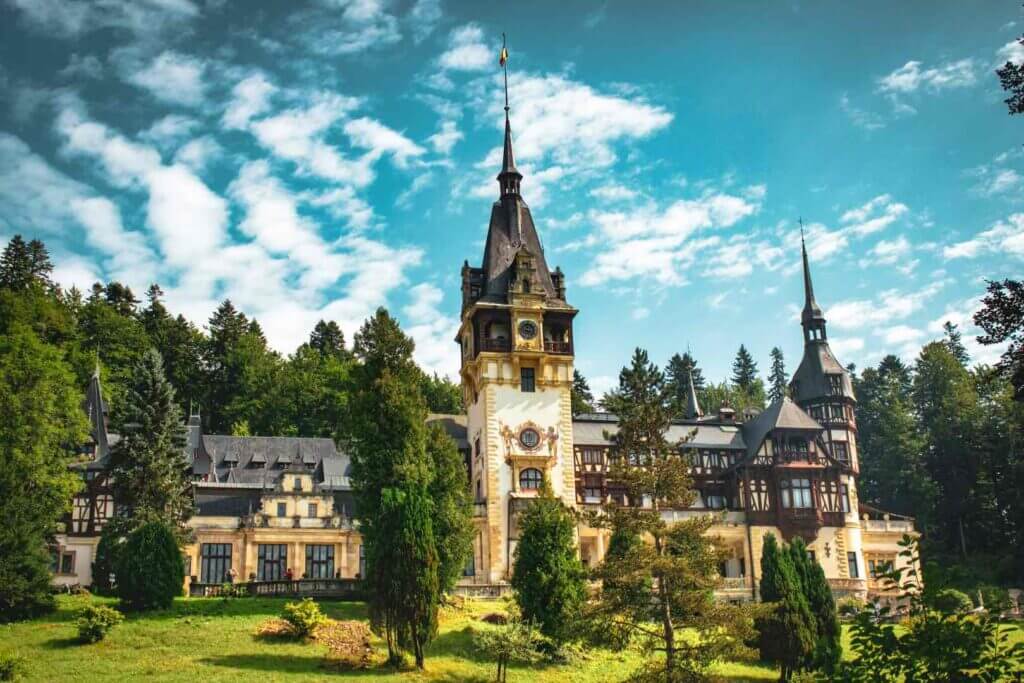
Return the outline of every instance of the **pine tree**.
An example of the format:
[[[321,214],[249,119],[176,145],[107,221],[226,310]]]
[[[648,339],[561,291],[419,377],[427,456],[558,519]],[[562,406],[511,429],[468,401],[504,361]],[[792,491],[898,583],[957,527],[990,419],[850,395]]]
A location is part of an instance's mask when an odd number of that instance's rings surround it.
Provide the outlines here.
[[[789,553],[780,548],[773,534],[765,534],[761,562],[760,598],[764,602],[773,603],[772,611],[768,614],[757,618],[755,624],[759,634],[760,659],[779,663],[781,672],[780,681],[789,681],[794,673],[803,668],[815,649],[815,622]]]
[[[117,593],[126,607],[138,610],[170,608],[175,597],[181,595],[184,581],[184,569],[178,540],[176,536],[177,528],[163,521],[150,521],[129,533],[117,556]]]
[[[52,282],[50,276],[53,270],[53,266],[48,251],[43,242],[37,239],[33,239],[28,245],[29,269],[32,280],[48,288],[52,287]]]
[[[585,413],[589,413],[594,411],[594,398],[587,381],[583,374],[578,370],[574,369],[571,399],[572,412],[574,416]]]
[[[130,517],[141,522],[157,520],[178,530],[179,540],[186,538],[186,523],[194,511],[191,483],[187,473],[188,466],[183,453],[184,441],[183,418],[172,387],[164,375],[163,364],[158,352],[150,348],[135,367],[131,384],[119,409],[119,421],[123,431],[122,438],[111,451],[111,475],[116,499],[128,508]]]
[[[797,536],[789,546],[789,553],[815,625],[815,649],[806,662],[807,668],[831,674],[838,665],[842,654],[841,633],[835,601],[822,567],[810,555],[803,540]]]
[[[339,325],[333,321],[327,322],[321,319],[316,324],[310,336],[309,346],[324,356],[344,357],[347,353],[345,346],[344,334]]]
[[[962,341],[962,336],[959,330],[959,326],[947,320],[943,325],[944,337],[943,341],[949,349],[951,353],[961,365],[966,367],[969,362],[969,356]]]
[[[700,397],[705,388],[705,381],[701,370],[688,350],[681,356],[677,353],[671,357],[666,367],[666,380],[676,413],[681,413],[687,404],[691,373],[694,387]]]
[[[572,514],[552,492],[545,481],[539,496],[531,501],[518,520],[520,532],[513,571],[512,585],[523,619],[536,625],[543,634],[559,645],[574,639],[579,632],[578,623],[580,610],[586,598],[586,574],[575,547],[575,520]]]
[[[783,398],[787,395],[787,375],[784,362],[784,357],[781,349],[774,346],[770,353],[771,359],[771,372],[769,376],[769,390],[768,397],[771,404]]]
[[[354,391],[351,401],[350,421],[345,438],[352,460],[351,477],[365,553],[371,622],[387,643],[391,662],[400,661],[402,649],[411,649],[422,668],[424,647],[434,635],[441,588],[439,547],[451,546],[445,539],[438,542],[433,524],[434,500],[429,490],[435,474],[427,443],[426,404],[418,388],[420,372],[412,360],[413,341],[403,333],[395,320],[382,307],[361,327],[354,340],[354,354],[361,363],[354,371]]]
[[[733,371],[732,380],[733,385],[746,393],[750,393],[754,386],[757,376],[758,369],[756,364],[748,350],[741,344],[737,352],[732,368]]]
[[[595,631],[607,633],[620,642],[628,637],[642,636],[653,650],[665,653],[664,660],[652,662],[649,674],[659,680],[691,680],[703,675],[714,660],[730,655],[748,637],[746,612],[740,607],[718,604],[709,598],[719,580],[717,568],[724,555],[716,540],[705,535],[714,520],[708,515],[669,524],[663,518],[660,510],[686,508],[695,497],[680,443],[668,442],[666,435],[672,422],[672,409],[662,373],[641,349],[636,349],[630,366],[621,369],[618,387],[605,397],[606,407],[619,416],[618,431],[611,438],[609,478],[624,488],[631,505],[607,504],[589,520],[592,525],[611,528],[615,533],[639,535],[651,540],[623,555],[609,554],[594,574],[603,584],[591,616]],[[654,594],[637,591],[638,581],[649,581]],[[691,630],[693,634],[683,637],[683,630]]]
[[[442,593],[449,593],[461,577],[468,560],[472,555],[472,541],[475,534],[472,517],[471,495],[465,464],[455,443],[440,424],[434,423],[428,427],[426,446],[433,472],[429,489],[430,499],[433,503],[433,531],[437,547],[439,588]]]
[[[33,262],[29,247],[25,242],[20,234],[16,234],[8,243],[0,257],[0,287],[16,291],[22,291],[28,288],[33,280]]]
[[[420,389],[427,403],[428,409],[431,413],[442,414],[455,414],[464,412],[462,402],[462,392],[461,387],[448,379],[435,373],[431,374],[420,372]]]
[[[74,457],[72,445],[83,443],[86,437],[85,419],[80,407],[82,398],[70,369],[59,349],[41,342],[29,328],[18,323],[4,330],[0,337],[0,415],[0,458],[0,572],[0,622],[24,619],[54,608],[49,555],[46,546],[81,482],[68,468]]]

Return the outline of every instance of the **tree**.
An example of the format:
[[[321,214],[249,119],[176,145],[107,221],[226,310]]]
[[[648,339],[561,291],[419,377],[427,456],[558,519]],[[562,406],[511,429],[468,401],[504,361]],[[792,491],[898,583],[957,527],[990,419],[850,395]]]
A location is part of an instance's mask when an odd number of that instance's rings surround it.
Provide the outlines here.
[[[779,546],[773,534],[765,534],[761,560],[760,596],[762,601],[772,604],[772,611],[756,620],[756,627],[759,634],[759,647],[761,660],[777,662],[780,667],[780,681],[789,681],[794,673],[804,668],[813,655],[815,647],[816,626],[815,621],[790,554]]]
[[[184,457],[184,443],[183,416],[177,404],[174,391],[164,375],[162,360],[155,350],[149,349],[137,364],[125,400],[119,409],[123,431],[122,438],[113,448],[111,454],[111,474],[115,498],[129,509],[129,516],[139,521],[159,520],[177,531],[180,540],[184,538],[186,522],[194,512],[191,483],[187,473],[189,464]]]
[[[576,633],[580,610],[586,598],[586,572],[577,555],[575,544],[576,523],[572,513],[553,494],[546,481],[538,497],[530,501],[527,508],[518,519],[520,535],[516,550],[512,581],[512,587],[524,620],[537,625],[541,633],[559,645],[574,639]]]
[[[662,373],[641,349],[635,350],[631,364],[620,371],[619,386],[604,398],[608,408],[619,416],[618,432],[606,436],[611,440],[609,478],[624,488],[631,506],[609,502],[588,519],[593,526],[611,528],[614,533],[646,537],[650,541],[621,553],[609,553],[594,574],[603,586],[590,614],[595,630],[613,634],[620,641],[639,636],[652,651],[664,652],[664,660],[652,660],[650,675],[673,681],[697,678],[715,661],[742,649],[743,638],[750,637],[747,614],[741,607],[717,603],[712,594],[719,581],[718,565],[725,555],[715,540],[705,535],[714,520],[708,515],[669,524],[662,518],[661,509],[686,508],[695,497],[680,443],[669,442],[665,436],[672,422],[672,409]],[[637,590],[638,581],[650,581],[654,594]],[[685,638],[680,634],[685,628],[693,632]]]
[[[584,375],[578,370],[574,369],[572,389],[571,392],[571,408],[573,416],[585,413],[589,413],[594,411],[594,398],[588,383]]]
[[[165,522],[154,520],[140,526],[128,535],[122,550],[118,552],[117,579],[117,595],[127,608],[140,610],[169,608],[173,603],[173,598],[181,595],[184,581],[184,567],[180,549],[176,537],[177,528]]]
[[[813,619],[815,648],[806,662],[806,668],[832,674],[838,665],[842,654],[841,633],[835,600],[821,565],[812,558],[803,540],[797,536],[789,546],[789,551],[796,575],[800,584],[800,589],[807,601],[810,613]]]
[[[962,365],[966,367],[969,362],[969,356],[962,341],[962,336],[957,325],[947,320],[943,325],[944,337],[943,341],[955,359]]]
[[[465,465],[455,443],[440,424],[433,423],[428,427],[426,448],[431,461],[432,475],[428,491],[433,504],[433,530],[437,548],[439,567],[438,571],[440,591],[446,593],[451,591],[462,574],[468,560],[472,554],[472,542],[475,532],[472,519],[471,494]]]
[[[769,377],[769,390],[768,394],[769,402],[773,403],[784,398],[787,394],[787,386],[788,382],[783,353],[779,347],[773,347],[770,353],[771,359],[771,371]]]
[[[1003,66],[995,71],[999,77],[1002,89],[1010,94],[1005,101],[1010,115],[1024,113],[1024,63],[1016,64],[1008,60]],[[1024,36],[1017,41],[1024,46]]]
[[[666,367],[666,381],[676,415],[684,412],[687,404],[691,373],[694,387],[700,397],[705,388],[705,381],[701,370],[688,350],[681,356],[677,353],[671,357]]]
[[[165,307],[162,300],[163,292],[157,284],[153,284],[147,291],[148,306],[141,311],[139,318],[152,346],[159,352],[163,360],[166,377],[175,388],[180,408],[184,410],[201,403],[204,376],[203,355],[205,340],[201,332],[181,314],[174,318]]]
[[[981,344],[990,345],[1010,342],[997,367],[1013,384],[1015,400],[1024,402],[1024,282],[1006,279],[1001,282],[988,281],[987,293],[982,301],[983,307],[974,314],[974,321],[986,334],[977,338]],[[1024,70],[1023,64],[1018,68]]]
[[[757,365],[748,351],[742,343],[738,350],[732,366],[732,384],[739,389],[747,393],[751,391],[757,378]]]
[[[27,289],[33,281],[32,274],[32,257],[28,246],[20,234],[16,234],[7,244],[0,259],[0,287],[15,291],[21,291]]]
[[[53,608],[54,602],[50,587],[49,554],[46,546],[81,482],[76,475],[68,471],[76,446],[86,439],[86,424],[80,407],[82,398],[60,350],[43,343],[27,328],[17,323],[0,335],[0,415],[0,451],[3,461],[0,471],[0,582],[0,622],[24,619]]]
[[[348,353],[345,347],[345,341],[343,332],[338,324],[333,321],[327,322],[321,319],[316,324],[310,336],[309,346],[323,356],[343,357]]]
[[[518,620],[512,620],[506,625],[474,634],[474,645],[476,650],[483,652],[496,660],[497,666],[495,682],[500,683],[507,681],[507,665],[512,662],[531,663],[539,659],[538,647],[541,643],[540,635],[531,625]]]
[[[431,413],[440,414],[456,414],[464,412],[462,404],[462,389],[446,377],[442,377],[436,373],[430,374],[421,372],[420,389],[426,401],[428,409]]]
[[[400,661],[402,649],[412,649],[418,666],[422,668],[425,645],[435,634],[440,591],[440,561],[433,523],[435,508],[429,490],[434,474],[434,463],[427,450],[426,404],[419,390],[419,370],[412,360],[413,342],[382,307],[356,333],[353,350],[360,363],[354,370],[354,385],[349,422],[345,439],[352,458],[351,478],[365,554],[371,621],[376,631],[384,636],[392,663]]]

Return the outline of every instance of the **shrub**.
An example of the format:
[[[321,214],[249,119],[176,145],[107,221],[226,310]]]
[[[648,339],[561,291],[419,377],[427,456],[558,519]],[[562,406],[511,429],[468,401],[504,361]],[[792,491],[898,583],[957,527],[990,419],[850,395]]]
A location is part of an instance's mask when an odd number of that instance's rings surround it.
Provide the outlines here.
[[[837,601],[837,611],[840,616],[844,618],[853,618],[858,614],[866,607],[866,603],[862,600],[854,596],[847,596]]]
[[[530,625],[519,621],[513,621],[504,626],[489,629],[475,633],[473,637],[473,643],[476,650],[483,652],[496,661],[497,668],[495,681],[502,683],[507,680],[507,668],[509,663],[531,663],[539,660],[538,645],[542,639],[540,634]]]
[[[79,611],[76,622],[80,640],[85,643],[95,643],[103,640],[112,628],[123,621],[124,617],[120,612],[112,608],[105,606],[90,605]]]
[[[961,614],[969,612],[973,609],[973,603],[969,597],[964,593],[958,590],[950,588],[939,590],[932,599],[932,607],[937,610],[945,614]]]
[[[122,550],[118,552],[118,563],[116,591],[124,604],[133,609],[170,608],[175,597],[181,595],[184,581],[184,571],[182,557],[173,531],[166,523],[153,521],[145,524],[129,534]]]
[[[14,681],[21,677],[25,672],[24,659],[11,653],[0,653],[0,681]]]
[[[306,598],[296,603],[285,603],[283,618],[291,625],[297,635],[301,637],[310,637],[318,625],[326,623],[327,619],[317,604],[310,598]]]

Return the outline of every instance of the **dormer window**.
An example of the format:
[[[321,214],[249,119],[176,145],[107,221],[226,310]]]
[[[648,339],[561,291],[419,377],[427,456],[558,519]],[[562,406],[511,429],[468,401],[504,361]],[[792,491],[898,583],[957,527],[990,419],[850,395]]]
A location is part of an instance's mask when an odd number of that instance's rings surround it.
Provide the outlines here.
[[[842,395],[842,376],[837,374],[830,374],[826,376],[828,383],[828,388],[830,395]]]
[[[293,490],[298,491],[302,491],[303,487],[302,482],[302,478],[296,477],[293,484]]]

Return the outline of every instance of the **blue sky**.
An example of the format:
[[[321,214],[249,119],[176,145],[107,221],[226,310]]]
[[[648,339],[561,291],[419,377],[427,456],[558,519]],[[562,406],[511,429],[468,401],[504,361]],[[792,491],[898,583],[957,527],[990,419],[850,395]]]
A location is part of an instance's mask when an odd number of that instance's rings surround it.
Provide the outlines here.
[[[844,362],[873,363],[888,351],[910,357],[950,319],[967,329],[987,278],[1020,277],[1024,260],[1024,118],[1007,116],[993,68],[1008,59],[1024,61],[1020,2],[688,3],[591,1],[488,3],[441,0],[330,0],[231,3],[215,0],[0,0],[0,240],[18,232],[45,240],[54,254],[59,281],[85,289],[96,279],[120,279],[141,294],[153,280],[164,286],[170,306],[201,325],[225,296],[259,319],[275,349],[290,353],[320,317],[339,320],[349,336],[377,305],[388,305],[416,339],[420,363],[455,376],[460,265],[479,264],[500,156],[502,101],[497,57],[502,30],[509,35],[512,122],[525,199],[533,210],[549,261],[567,273],[569,300],[581,310],[576,327],[577,364],[599,390],[607,387],[636,345],[647,347],[657,362],[689,347],[712,380],[725,378],[737,345],[746,343],[766,373],[770,347],[783,347],[792,372],[800,356],[799,216],[804,218],[818,299],[828,314],[834,348]],[[998,355],[971,342],[969,350],[982,362]]]

